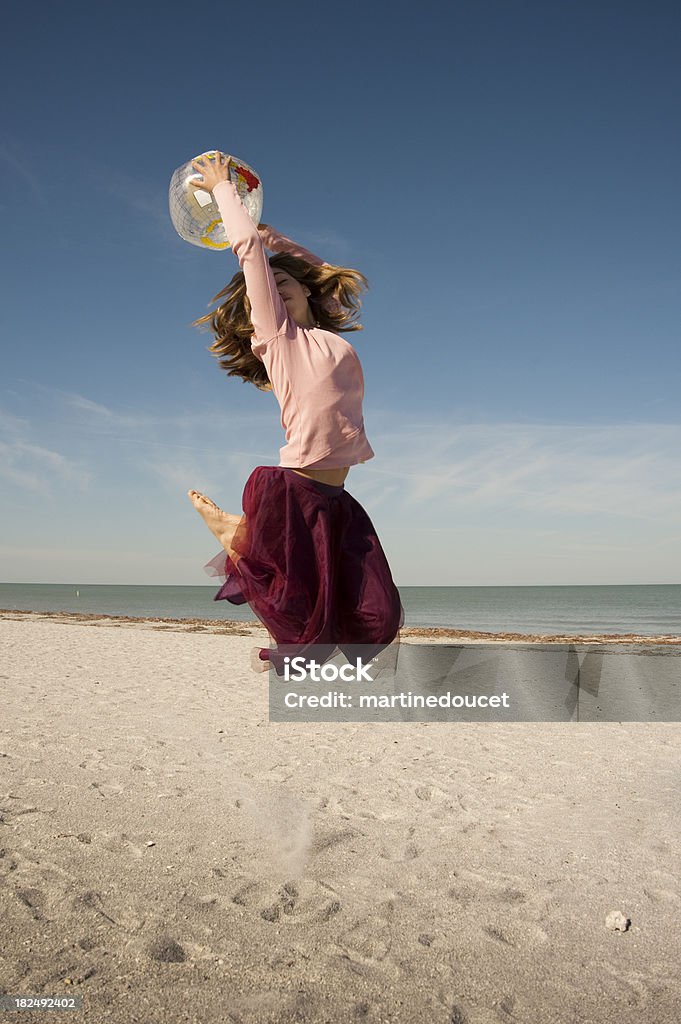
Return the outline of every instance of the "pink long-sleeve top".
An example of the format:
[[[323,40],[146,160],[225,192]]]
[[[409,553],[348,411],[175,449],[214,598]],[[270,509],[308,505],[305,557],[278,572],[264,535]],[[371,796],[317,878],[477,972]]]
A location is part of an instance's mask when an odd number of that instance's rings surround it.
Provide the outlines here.
[[[375,455],[365,435],[363,415],[364,380],[360,360],[351,344],[334,332],[317,327],[303,327],[292,319],[278,291],[264,247],[298,256],[315,265],[323,265],[321,259],[269,227],[257,228],[243,204],[233,183],[225,180],[216,185],[213,192],[226,232],[244,275],[254,331],[251,344],[253,353],[263,362],[281,411],[281,424],[285,432],[286,443],[280,450],[280,466],[294,468],[312,467],[322,469],[342,468],[365,462]]]

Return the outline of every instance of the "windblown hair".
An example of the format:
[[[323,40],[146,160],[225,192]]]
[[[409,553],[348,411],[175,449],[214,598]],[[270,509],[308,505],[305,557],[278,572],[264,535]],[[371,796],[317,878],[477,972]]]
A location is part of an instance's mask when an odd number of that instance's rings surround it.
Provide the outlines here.
[[[208,324],[216,339],[208,348],[229,376],[237,376],[264,391],[271,391],[271,386],[265,366],[252,352],[251,345],[254,329],[251,319],[251,305],[247,295],[243,271],[238,271],[227,286],[214,296],[210,303],[221,301],[217,308],[192,323],[197,328]],[[308,302],[314,317],[322,328],[336,332],[348,332],[362,330],[363,326],[357,322],[361,306],[360,292],[368,287],[368,281],[359,271],[329,264],[318,266],[286,253],[277,253],[269,258],[269,266],[281,268],[311,290]]]

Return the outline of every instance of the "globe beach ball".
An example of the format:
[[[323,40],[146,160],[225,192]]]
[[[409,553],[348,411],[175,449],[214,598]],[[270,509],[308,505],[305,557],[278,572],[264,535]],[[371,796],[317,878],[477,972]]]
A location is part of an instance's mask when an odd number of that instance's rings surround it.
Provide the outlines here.
[[[191,160],[175,170],[171,178],[169,190],[169,207],[171,220],[177,232],[185,241],[202,248],[221,251],[230,246],[219,211],[211,193],[205,190],[192,188],[189,182],[202,182],[202,177],[192,165]],[[232,156],[228,172],[247,211],[256,225],[260,223],[263,204],[263,191],[260,177],[248,164]],[[200,155],[216,160],[217,151],[208,151]]]

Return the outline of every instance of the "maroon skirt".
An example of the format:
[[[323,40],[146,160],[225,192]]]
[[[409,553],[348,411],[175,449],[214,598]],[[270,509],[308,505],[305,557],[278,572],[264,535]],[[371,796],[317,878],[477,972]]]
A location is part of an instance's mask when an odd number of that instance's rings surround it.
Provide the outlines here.
[[[242,499],[243,515],[231,542],[235,560],[222,551],[204,567],[208,573],[225,581],[213,599],[240,605],[247,603],[269,632],[280,655],[262,648],[260,658],[276,665],[289,647],[304,655],[304,647],[315,647],[316,655],[325,646],[330,653],[347,645],[366,645],[365,657],[394,643],[404,622],[404,611],[386,557],[371,520],[359,502],[341,486],[328,485],[303,476],[286,467],[257,466],[247,480]]]

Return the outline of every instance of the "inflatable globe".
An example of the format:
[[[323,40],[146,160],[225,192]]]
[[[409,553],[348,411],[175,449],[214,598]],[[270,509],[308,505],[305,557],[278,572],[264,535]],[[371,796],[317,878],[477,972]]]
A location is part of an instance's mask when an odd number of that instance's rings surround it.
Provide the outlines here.
[[[202,182],[202,177],[192,165],[190,160],[173,172],[169,189],[169,209],[172,222],[177,232],[186,241],[199,247],[215,250],[223,250],[231,246],[217,207],[210,192],[189,186],[189,181]],[[236,157],[232,157],[229,166],[229,177],[236,187],[243,204],[256,225],[260,222],[263,204],[263,190],[259,175],[250,167]],[[209,151],[198,156],[208,156],[213,161],[216,157],[216,151]]]

